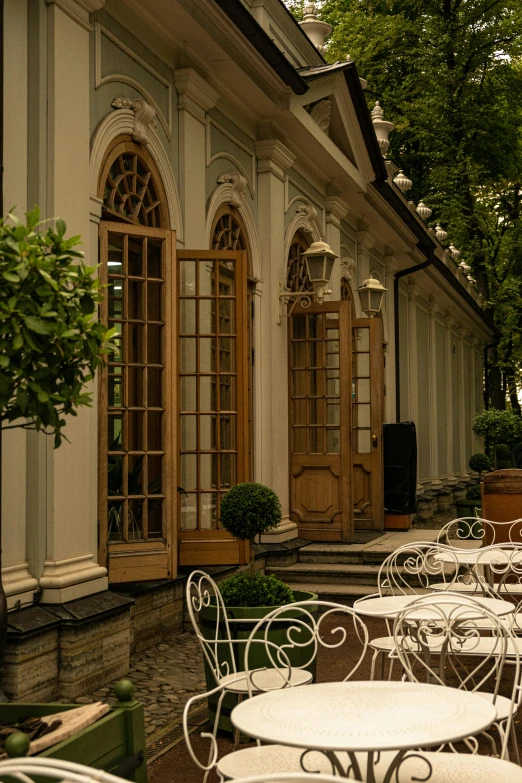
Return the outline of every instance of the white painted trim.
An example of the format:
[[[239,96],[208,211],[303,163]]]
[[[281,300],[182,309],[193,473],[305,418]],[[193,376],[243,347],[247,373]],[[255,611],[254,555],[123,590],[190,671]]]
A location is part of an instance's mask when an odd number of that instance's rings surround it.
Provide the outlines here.
[[[136,89],[154,108],[169,141],[172,136],[172,86],[170,82],[128,47],[118,38],[98,22],[95,22],[95,90],[106,84],[112,82],[124,83]],[[102,34],[116,45],[122,51],[150,74],[167,89],[168,102],[167,119],[152,95],[137,81],[127,75],[113,73],[102,76],[101,47],[101,38]]]
[[[134,112],[129,109],[115,109],[105,116],[94,131],[91,142],[90,175],[90,198],[97,198],[99,175],[104,162],[107,149],[114,139],[123,134],[132,134],[134,127]],[[169,217],[169,227],[176,231],[176,237],[178,241],[183,241],[183,226],[181,208],[176,184],[169,159],[156,130],[149,126],[149,142],[146,147],[152,156],[158,168],[166,194]]]
[[[244,196],[235,190],[232,183],[228,182],[216,186],[212,192],[207,203],[206,234],[209,239],[208,246],[210,247],[212,227],[215,215],[220,207],[232,203],[237,210],[244,223],[246,231],[251,254],[252,268],[253,275],[256,279],[261,278],[261,258],[256,226],[254,219],[247,202]]]
[[[256,186],[256,160],[254,151],[250,149],[212,117],[208,117],[206,136],[206,163],[207,167],[213,162],[218,159],[226,159],[234,164],[247,181],[250,192],[253,198],[255,196]],[[211,126],[215,127],[217,131],[234,143],[237,147],[251,157],[251,170],[250,175],[236,157],[229,153],[222,151],[211,155]]]
[[[288,256],[293,237],[298,230],[310,226],[312,241],[320,241],[324,239],[323,231],[317,219],[311,219],[303,212],[296,212],[295,216],[289,222],[285,232],[284,255],[284,262],[285,264],[284,275],[281,279],[286,280],[286,266],[288,262]],[[305,199],[298,199],[305,205],[306,205]]]

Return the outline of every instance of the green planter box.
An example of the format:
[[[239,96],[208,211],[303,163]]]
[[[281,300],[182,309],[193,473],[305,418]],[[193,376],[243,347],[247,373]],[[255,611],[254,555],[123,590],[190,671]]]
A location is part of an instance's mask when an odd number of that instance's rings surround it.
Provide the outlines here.
[[[119,702],[111,708],[110,712],[85,729],[65,740],[41,752],[38,756],[75,762],[106,771],[120,776],[135,783],[147,783],[143,705],[134,699],[128,702]],[[40,717],[78,708],[79,704],[41,704],[1,703],[0,708],[0,723],[17,722],[25,717]]]
[[[230,618],[241,620],[245,619],[246,623],[233,623],[230,627],[231,633],[238,639],[248,639],[254,623],[246,621],[253,619],[257,621],[277,607],[228,607],[227,611]],[[201,609],[199,616],[199,622],[204,638],[215,639],[216,607],[211,605]],[[238,696],[234,694],[227,694],[223,700],[219,724],[219,728],[232,733],[233,729],[230,719],[231,710],[238,704]],[[298,666],[304,664],[310,657],[314,645],[310,644],[300,648],[295,648],[288,653],[292,665]],[[268,659],[261,644],[251,647],[250,664],[254,668],[272,665]],[[234,646],[234,652],[237,670],[244,670],[244,653],[246,644],[242,642]],[[287,639],[284,628],[280,627],[270,631],[268,639],[276,644],[283,644]],[[317,594],[303,591],[294,591],[294,601],[318,600]],[[209,708],[209,718],[213,725],[215,717],[219,693],[208,698]],[[206,684],[209,691],[216,687],[214,676],[205,659],[205,668]],[[230,661],[227,645],[223,644],[219,646],[222,654],[221,662]],[[316,667],[316,658],[305,668],[312,674],[315,681]],[[315,618],[318,613],[318,606],[311,613]],[[219,634],[219,638],[226,638],[224,632]],[[296,616],[303,615],[296,611]],[[261,639],[264,633],[259,633]]]
[[[481,505],[480,501],[460,500],[456,502],[456,512],[457,518],[466,517],[481,517]],[[478,521],[475,523],[468,519],[466,522],[459,523],[458,528],[460,539],[474,539],[481,540],[483,535],[483,530],[482,526]]]

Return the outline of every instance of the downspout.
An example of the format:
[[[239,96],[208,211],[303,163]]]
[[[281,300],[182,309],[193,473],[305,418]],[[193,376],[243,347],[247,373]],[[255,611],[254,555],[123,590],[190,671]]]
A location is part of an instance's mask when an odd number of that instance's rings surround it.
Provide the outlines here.
[[[421,263],[399,271],[395,274],[394,281],[394,328],[395,350],[395,380],[396,402],[396,422],[400,423],[400,368],[399,364],[400,360],[399,319],[399,281],[402,277],[413,274],[426,268],[432,264],[434,252],[431,248],[427,260]]]
[[[2,497],[2,430],[0,421],[0,702],[8,701],[3,691],[4,664],[7,635],[7,603],[1,575],[2,563],[2,513],[1,509]],[[3,218],[3,180],[4,168],[3,164],[4,158],[4,0],[0,0],[0,217]]]

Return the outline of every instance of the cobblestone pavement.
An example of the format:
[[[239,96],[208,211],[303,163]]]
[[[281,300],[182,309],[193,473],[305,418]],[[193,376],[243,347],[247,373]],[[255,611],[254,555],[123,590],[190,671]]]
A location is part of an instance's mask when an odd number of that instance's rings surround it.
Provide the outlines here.
[[[128,677],[136,686],[135,697],[144,704],[146,735],[151,735],[172,721],[180,720],[186,701],[197,692],[206,691],[202,651],[194,634],[187,632],[176,637],[168,643],[162,643],[131,657],[131,665]],[[80,705],[100,700],[114,703],[113,688],[114,682],[89,695],[78,697],[75,701]]]

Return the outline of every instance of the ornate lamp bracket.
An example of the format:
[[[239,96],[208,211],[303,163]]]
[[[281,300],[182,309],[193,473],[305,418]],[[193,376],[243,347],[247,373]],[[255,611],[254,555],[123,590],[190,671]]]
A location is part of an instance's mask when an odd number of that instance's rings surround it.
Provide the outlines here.
[[[312,299],[316,292],[291,292],[279,282],[278,285],[278,302],[279,302],[277,323],[280,325],[283,317],[287,317],[290,316],[296,304],[300,302],[302,307],[307,308],[312,304]],[[293,299],[293,303],[289,311],[285,313],[283,307],[284,304],[289,304]]]

